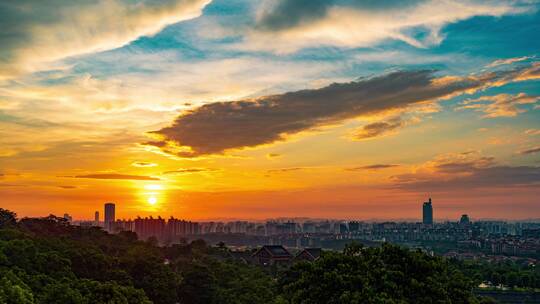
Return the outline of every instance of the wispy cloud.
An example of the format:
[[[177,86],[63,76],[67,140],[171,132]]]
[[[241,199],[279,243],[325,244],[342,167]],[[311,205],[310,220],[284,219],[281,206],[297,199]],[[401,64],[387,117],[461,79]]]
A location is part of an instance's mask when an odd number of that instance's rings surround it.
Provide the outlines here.
[[[278,153],[269,153],[265,156],[270,159],[281,157],[282,155]]]
[[[158,32],[167,25],[199,16],[204,7],[211,0],[160,0],[156,1],[140,0],[135,1],[119,0],[106,1],[66,0],[55,1],[54,4],[37,0],[11,1],[3,4],[0,13],[0,26],[4,34],[0,36],[0,59],[0,78],[9,78],[22,72],[38,70],[56,60],[72,56],[88,53],[107,50],[122,46],[142,36],[152,35]]]
[[[132,166],[137,167],[156,167],[157,165],[156,163],[146,162],[134,162],[133,161]]]
[[[209,172],[214,172],[219,170],[215,168],[180,168],[182,169],[172,170],[166,171],[162,173],[166,175],[171,174],[179,175],[186,174],[202,173]]]
[[[386,121],[376,122],[368,124],[362,127],[353,135],[355,140],[362,140],[371,139],[390,134],[394,132],[405,124],[403,120],[399,118],[394,118]]]
[[[159,178],[155,177],[138,175],[118,174],[110,173],[112,174],[95,174],[77,175],[72,177],[77,178],[98,179],[103,179],[122,180],[160,180]]]
[[[392,168],[398,167],[401,165],[395,164],[372,164],[374,165],[369,165],[357,167],[347,168],[344,170],[349,171],[355,171],[374,170],[378,170]]]
[[[499,66],[512,64],[518,62],[525,61],[534,58],[534,56],[525,56],[521,57],[517,57],[504,59],[499,59],[494,61],[486,66],[488,68],[498,67]]]
[[[540,129],[529,129],[524,132],[524,133],[528,135],[534,136],[535,135],[540,135]]]
[[[287,167],[289,168],[285,168],[271,169],[266,171],[269,173],[283,173],[287,172],[298,171],[308,169],[304,167]]]
[[[78,188],[76,186],[66,185],[59,185],[58,188],[65,189],[74,189]]]
[[[515,95],[505,94],[500,94],[492,96],[483,96],[479,98],[466,100],[462,102],[460,106],[455,109],[458,110],[462,110],[471,109],[485,113],[484,117],[488,118],[503,117],[513,117],[528,110],[519,106],[528,105],[533,105],[540,101],[540,96],[530,96],[524,93],[520,93]]]
[[[423,48],[440,43],[445,37],[439,32],[444,25],[477,16],[498,16],[522,13],[535,9],[533,5],[527,5],[506,1],[495,1],[488,3],[472,1],[384,1],[380,2],[370,1],[314,1],[280,0],[264,6],[259,10],[256,28],[246,39],[245,48],[262,49],[280,52],[291,52],[307,47],[326,45],[345,47],[369,47],[387,39],[400,40],[416,47]]]
[[[540,152],[540,146],[539,146],[532,148],[523,150],[518,153],[525,155],[530,154],[535,154]]]

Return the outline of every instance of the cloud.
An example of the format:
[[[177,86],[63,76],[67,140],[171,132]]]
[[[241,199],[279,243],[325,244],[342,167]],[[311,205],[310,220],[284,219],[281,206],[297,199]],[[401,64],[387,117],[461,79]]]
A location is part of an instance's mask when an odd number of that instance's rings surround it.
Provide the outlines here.
[[[535,135],[540,135],[540,129],[529,129],[524,132],[524,133],[528,135],[534,136]]]
[[[14,184],[0,183],[0,187],[26,187],[26,185]]]
[[[507,65],[512,64],[518,62],[525,61],[534,58],[534,56],[525,56],[521,57],[517,57],[504,59],[499,59],[494,61],[485,67],[490,68],[497,67],[503,65]]]
[[[57,187],[64,189],[74,189],[78,188],[76,186],[66,185],[60,185]]]
[[[524,93],[520,93],[515,95],[507,94],[500,94],[492,96],[485,96],[475,99],[468,99],[462,102],[460,106],[455,109],[460,110],[473,109],[473,110],[485,113],[484,117],[488,118],[503,117],[514,117],[521,113],[528,111],[525,108],[517,106],[529,105],[533,105],[540,101],[540,96],[529,96]]]
[[[374,165],[369,165],[357,167],[349,168],[345,169],[348,171],[354,171],[371,170],[375,170],[386,169],[391,168],[398,167],[401,165],[395,164],[372,164]]]
[[[335,1],[321,0],[298,0],[294,1],[274,1],[274,3],[267,2],[267,7],[261,12],[257,26],[263,30],[272,30],[270,31],[282,30],[305,23],[311,22],[324,17],[329,7],[333,5]]]
[[[369,124],[364,126],[354,134],[354,139],[359,140],[371,139],[382,136],[387,135],[400,128],[405,124],[399,117],[387,121],[377,122]]]
[[[540,77],[540,64],[535,63],[531,65],[512,70],[493,72],[477,75],[461,77],[434,77],[434,71],[401,71],[380,76],[347,83],[337,83],[318,89],[310,89],[257,98],[234,101],[210,103],[182,113],[170,126],[148,133],[156,138],[144,144],[151,146],[158,147],[161,151],[181,157],[194,157],[213,154],[222,154],[228,150],[256,146],[286,140],[287,136],[319,127],[338,124],[357,117],[383,113],[431,103],[465,93],[470,93],[493,86],[499,86],[509,82],[536,78]],[[361,136],[375,136],[400,126],[400,122],[396,120],[369,126]]]
[[[476,169],[481,168],[485,168],[494,164],[494,157],[481,157],[476,159],[468,161],[464,161],[462,160],[458,161],[454,160],[448,161],[443,161],[439,162],[434,165],[435,171],[441,173],[457,173],[470,172]],[[462,153],[462,155],[469,155],[469,153],[465,154]]]
[[[287,172],[298,171],[307,169],[308,168],[300,167],[290,167],[289,168],[285,168],[271,169],[266,171],[269,173],[282,173]]]
[[[204,7],[211,0],[89,0],[56,0],[50,1],[22,0],[3,3],[0,12],[0,27],[2,31],[0,38],[0,78],[8,78],[23,72],[38,70],[56,60],[72,56],[118,48],[142,36],[154,35],[167,25],[199,16]]]
[[[524,155],[531,154],[535,154],[540,152],[540,146],[538,146],[533,148],[520,151],[519,153]]]
[[[218,170],[219,169],[211,168],[184,168],[175,170],[167,171],[161,173],[166,175],[169,174],[192,174],[196,173],[213,172]]]
[[[135,167],[153,167],[157,166],[157,164],[148,162],[133,162],[131,165]]]
[[[528,166],[513,166],[497,164],[493,157],[489,157],[481,156],[477,152],[469,154],[453,154],[443,155],[418,167],[411,173],[397,175],[392,177],[393,187],[425,192],[447,190],[499,187],[507,187],[528,186],[535,187],[540,186],[540,167]]]
[[[269,153],[265,156],[270,159],[281,157],[283,155],[276,153]]]
[[[500,16],[510,14],[524,13],[535,9],[534,4],[506,1],[492,1],[488,3],[478,1],[456,0],[436,1],[356,1],[338,0],[330,1],[318,0],[314,1],[304,0],[270,0],[259,10],[255,30],[247,35],[245,43],[247,48],[269,50],[279,52],[293,52],[302,48],[327,45],[345,47],[369,47],[388,39],[401,40],[413,46],[421,48],[439,44],[444,38],[440,31],[446,24],[453,23],[476,16]]]
[[[74,178],[78,178],[99,179],[104,179],[123,180],[160,180],[159,178],[148,176],[135,175],[119,174],[88,174],[86,175],[80,175],[74,176]]]

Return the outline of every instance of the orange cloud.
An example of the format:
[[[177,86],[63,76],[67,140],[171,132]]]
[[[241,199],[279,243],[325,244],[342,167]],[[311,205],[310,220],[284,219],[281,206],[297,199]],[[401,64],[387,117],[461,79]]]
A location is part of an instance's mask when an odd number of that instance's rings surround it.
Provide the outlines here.
[[[518,153],[526,155],[529,154],[535,154],[540,152],[540,146],[536,146],[538,147],[534,147],[529,149],[523,150]]]
[[[469,99],[462,102],[460,106],[455,109],[458,110],[473,109],[485,113],[484,117],[490,118],[501,117],[513,117],[528,110],[518,106],[535,104],[540,100],[540,96],[529,96],[524,93],[520,93],[515,95],[506,94],[502,94],[491,96],[485,96],[475,99]]]
[[[85,175],[78,175],[74,176],[74,178],[78,178],[99,179],[108,179],[127,180],[160,180],[159,178],[148,176],[135,175],[121,174],[87,174]]]
[[[133,161],[132,166],[137,167],[153,167],[157,166],[157,164],[149,162],[134,162]]]

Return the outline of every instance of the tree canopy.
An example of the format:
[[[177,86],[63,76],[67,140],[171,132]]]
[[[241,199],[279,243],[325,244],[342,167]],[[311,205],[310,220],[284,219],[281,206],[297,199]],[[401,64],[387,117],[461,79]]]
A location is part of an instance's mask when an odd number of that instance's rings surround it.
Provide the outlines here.
[[[233,260],[224,243],[214,248],[202,241],[159,247],[155,242],[139,241],[133,232],[109,234],[96,227],[85,228],[71,225],[62,218],[51,216],[43,218],[24,218],[18,221],[14,213],[0,208],[0,303],[35,304],[39,303],[106,304],[175,304],[238,304],[267,303],[271,304],[399,303],[478,303],[471,291],[475,280],[465,277],[454,264],[442,258],[429,256],[419,251],[412,251],[392,245],[385,245],[379,248],[365,248],[357,244],[350,245],[342,252],[325,252],[316,262],[301,262],[279,272]]]

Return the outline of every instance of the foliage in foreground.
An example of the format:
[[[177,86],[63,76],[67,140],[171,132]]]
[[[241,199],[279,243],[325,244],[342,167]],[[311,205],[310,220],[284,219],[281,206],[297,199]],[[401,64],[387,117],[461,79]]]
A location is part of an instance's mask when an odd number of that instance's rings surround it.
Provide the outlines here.
[[[123,232],[117,235],[110,235],[98,228],[83,228],[69,225],[63,219],[52,216],[42,219],[22,219],[17,222],[14,214],[0,209],[0,303],[15,304],[27,303],[120,304],[128,303],[141,304],[153,303],[160,304],[185,303],[271,303],[275,295],[273,279],[257,267],[229,262],[220,262],[209,257],[211,248],[201,241],[164,248],[156,246],[154,241],[138,241],[135,234]]]
[[[343,253],[329,252],[313,263],[299,263],[273,277],[263,269],[216,257],[227,257],[226,249],[209,247],[202,241],[159,248],[154,241],[138,241],[135,233],[125,232],[112,236],[97,228],[83,228],[69,225],[63,219],[52,216],[41,219],[22,219],[18,222],[13,213],[0,208],[0,303],[67,303],[80,304],[93,303],[122,304],[126,303],[143,304],[151,303],[162,304],[233,304],[266,303],[272,304],[363,303],[478,303],[471,293],[472,283],[445,260],[389,245],[378,248],[363,248],[357,245],[349,246]]]
[[[346,248],[344,253],[328,253],[313,263],[302,263],[294,266],[280,278],[280,285],[286,298],[292,303],[438,303],[477,303],[471,293],[472,287],[472,282],[466,278],[458,271],[454,269],[444,260],[438,257],[431,257],[419,251],[415,252],[392,245],[385,245],[379,248],[363,248],[357,244]]]

